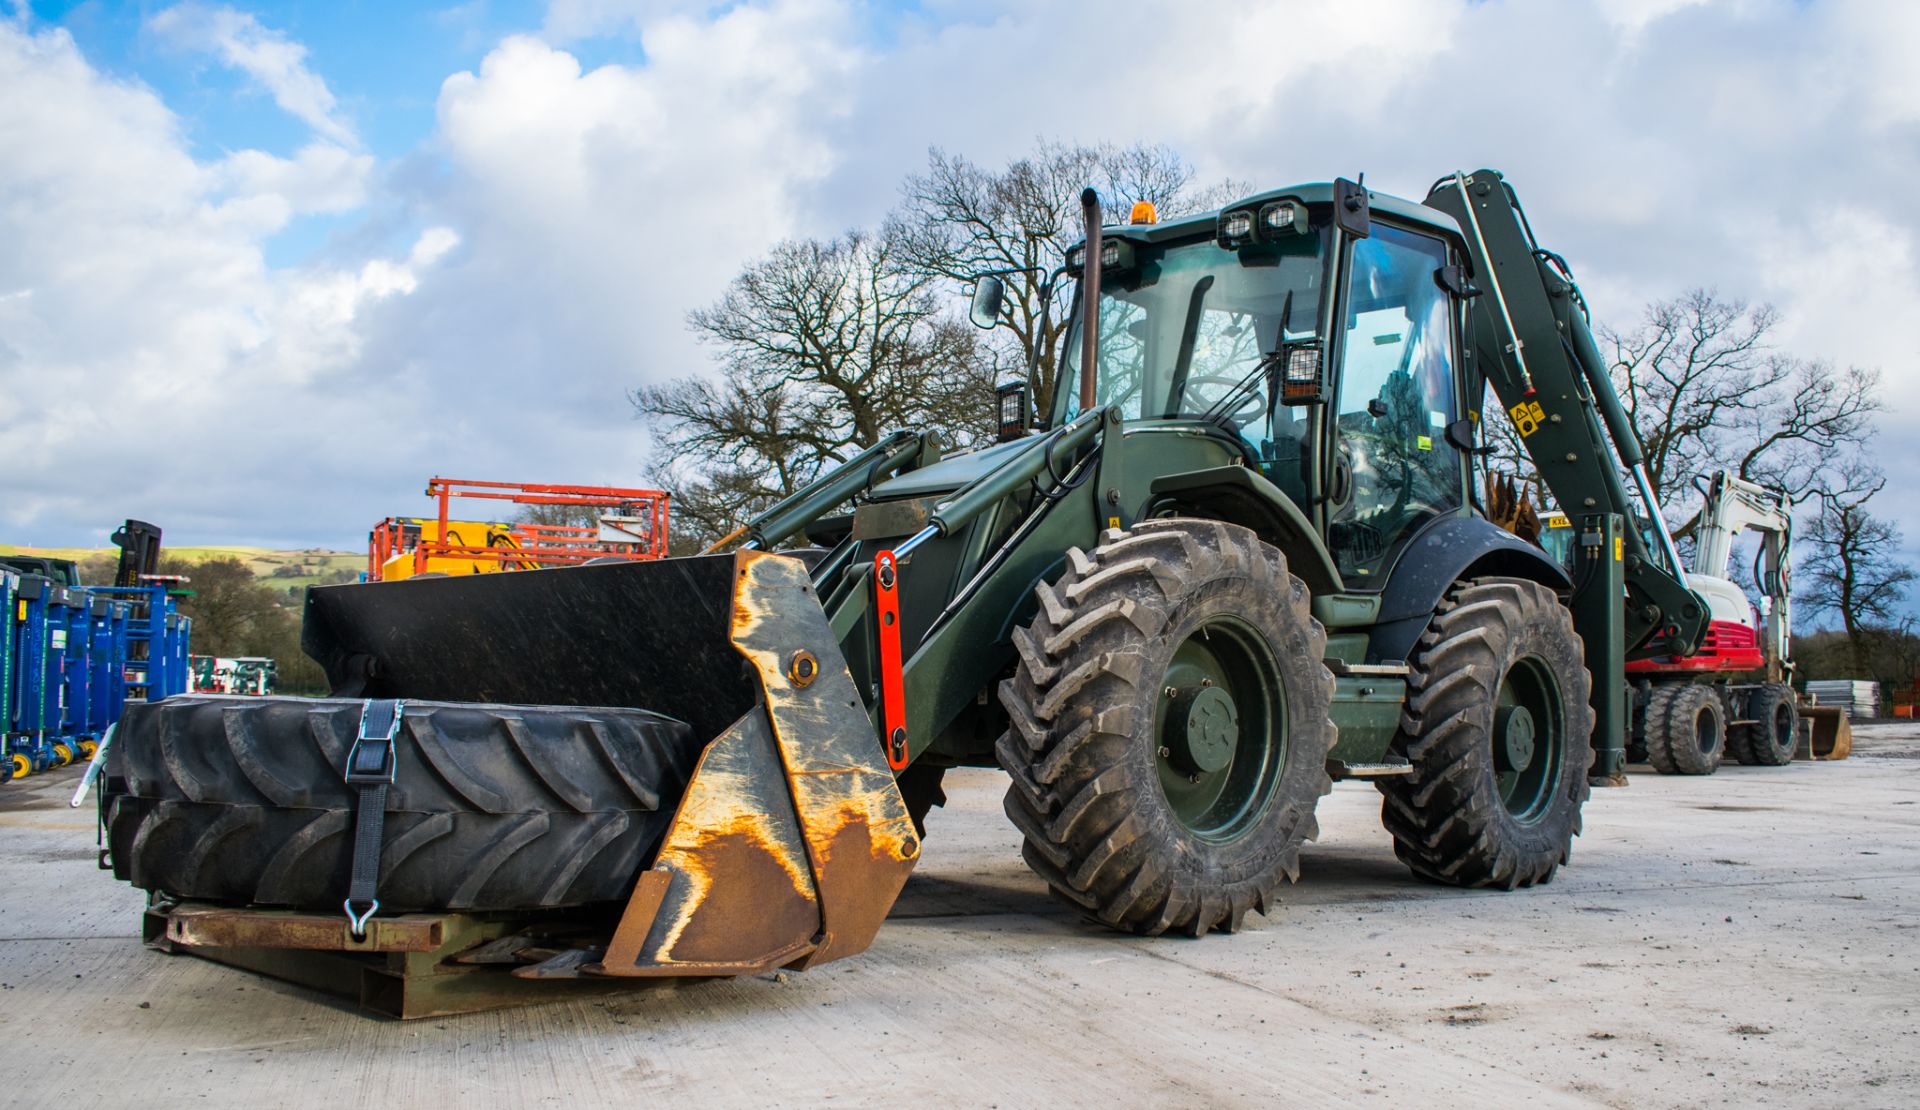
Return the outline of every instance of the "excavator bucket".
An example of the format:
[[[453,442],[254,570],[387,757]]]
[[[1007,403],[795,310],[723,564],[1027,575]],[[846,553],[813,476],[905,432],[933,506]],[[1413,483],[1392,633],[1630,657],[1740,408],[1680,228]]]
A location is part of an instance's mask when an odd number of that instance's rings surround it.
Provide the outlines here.
[[[1845,711],[1837,706],[1803,705],[1798,708],[1799,715],[1809,723],[1805,741],[1797,750],[1796,758],[1818,761],[1830,761],[1846,759],[1850,755],[1852,740],[1850,721]]]
[[[310,593],[302,645],[325,667],[337,695],[520,704],[643,708],[685,721],[705,746],[652,865],[640,873],[615,931],[597,956],[560,972],[593,976],[688,976],[745,974],[845,957],[866,949],[917,859],[920,845],[876,733],[801,561],[747,550],[733,554],[316,589]],[[535,967],[516,973],[550,978],[555,970]]]

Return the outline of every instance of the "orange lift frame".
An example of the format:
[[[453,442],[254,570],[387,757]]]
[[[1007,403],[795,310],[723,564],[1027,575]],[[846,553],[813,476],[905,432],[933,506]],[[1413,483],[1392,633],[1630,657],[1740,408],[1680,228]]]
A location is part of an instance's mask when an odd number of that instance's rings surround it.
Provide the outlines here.
[[[434,538],[422,534],[411,546],[415,574],[426,572],[430,558],[441,557],[499,563],[502,570],[577,565],[599,558],[658,559],[667,555],[669,493],[653,489],[476,481],[435,477],[428,484],[425,495],[436,499],[438,531]],[[520,505],[574,506],[610,510],[609,515],[633,519],[632,540],[606,540],[598,527],[505,522],[510,543],[477,545],[449,542],[450,517],[450,502],[455,499],[491,500]],[[408,551],[408,523],[418,518],[388,517],[375,525],[369,536],[367,579],[380,580],[382,569],[394,556]]]

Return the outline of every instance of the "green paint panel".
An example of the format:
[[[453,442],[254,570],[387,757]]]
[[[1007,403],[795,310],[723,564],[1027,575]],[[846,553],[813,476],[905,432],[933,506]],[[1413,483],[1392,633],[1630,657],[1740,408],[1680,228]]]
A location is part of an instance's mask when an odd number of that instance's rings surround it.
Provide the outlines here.
[[[1340,733],[1330,758],[1351,764],[1386,763],[1388,750],[1398,730],[1401,711],[1406,695],[1406,683],[1403,679],[1369,676],[1349,676],[1336,679],[1336,690],[1331,714]]]

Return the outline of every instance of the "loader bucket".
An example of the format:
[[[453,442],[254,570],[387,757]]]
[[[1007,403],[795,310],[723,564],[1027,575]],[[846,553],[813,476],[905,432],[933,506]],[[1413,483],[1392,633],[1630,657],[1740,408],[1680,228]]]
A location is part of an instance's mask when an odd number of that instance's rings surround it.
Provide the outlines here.
[[[1850,721],[1845,711],[1837,706],[1803,705],[1798,709],[1800,717],[1809,723],[1806,738],[1796,752],[1796,758],[1820,761],[1843,760],[1850,755],[1852,740]]]
[[[556,973],[617,976],[735,975],[816,963],[861,952],[870,942],[918,857],[919,844],[873,725],[802,563],[793,558],[750,551],[734,554],[321,588],[310,591],[302,646],[324,666],[338,696],[644,708],[686,721],[705,746],[652,866],[640,873],[617,929],[597,957]],[[551,977],[544,965],[516,973]]]

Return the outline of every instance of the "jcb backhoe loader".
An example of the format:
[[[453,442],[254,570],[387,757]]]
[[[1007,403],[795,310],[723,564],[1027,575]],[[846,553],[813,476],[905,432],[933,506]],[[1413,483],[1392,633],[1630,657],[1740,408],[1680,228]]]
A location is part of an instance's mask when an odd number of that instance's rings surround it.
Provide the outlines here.
[[[1452,885],[1513,889],[1547,881],[1568,857],[1590,781],[1621,772],[1627,656],[1693,651],[1706,607],[1621,525],[1633,504],[1621,474],[1645,475],[1564,263],[1536,245],[1508,185],[1488,170],[1445,178],[1418,204],[1341,181],[1268,191],[1204,216],[1103,228],[1096,217],[1061,276],[1079,289],[1068,339],[1081,377],[1034,420],[1011,392],[1005,442],[948,458],[931,434],[895,432],[751,521],[733,551],[634,564],[311,589],[302,643],[331,678],[331,699],[178,697],[128,716],[104,806],[115,873],[152,892],[174,943],[379,949],[413,943],[418,921],[564,921],[535,941],[533,925],[484,949],[535,978],[728,975],[815,964],[866,948],[914,864],[945,767],[1000,765],[1011,778],[1006,803],[1034,871],[1090,919],[1136,933],[1231,931],[1292,879],[1332,778],[1372,778],[1399,856],[1417,874]],[[1579,532],[1574,575],[1481,517],[1470,501],[1478,414],[1490,383]],[[977,323],[998,320],[999,279],[984,275],[975,294]],[[802,542],[830,549],[811,566],[778,550]]]

